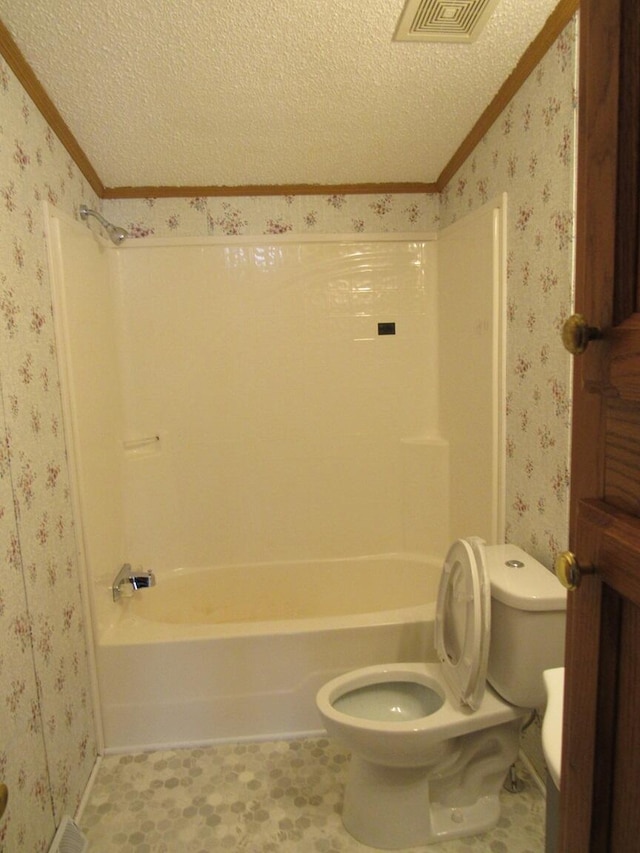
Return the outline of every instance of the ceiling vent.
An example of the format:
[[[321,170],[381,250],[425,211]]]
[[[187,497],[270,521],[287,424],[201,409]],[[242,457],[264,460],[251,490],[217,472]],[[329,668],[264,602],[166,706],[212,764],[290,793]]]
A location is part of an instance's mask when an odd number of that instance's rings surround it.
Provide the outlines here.
[[[476,39],[499,0],[407,0],[404,10],[398,24],[394,39],[400,41],[453,42],[470,43]]]

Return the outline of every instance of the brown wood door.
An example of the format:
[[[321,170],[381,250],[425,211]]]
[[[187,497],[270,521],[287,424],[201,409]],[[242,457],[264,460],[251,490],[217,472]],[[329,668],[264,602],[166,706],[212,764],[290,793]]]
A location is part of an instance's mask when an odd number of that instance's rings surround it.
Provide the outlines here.
[[[576,310],[604,334],[574,360],[574,388],[570,546],[582,567],[592,571],[569,596],[561,802],[560,847],[562,851],[640,852],[640,329],[639,296],[640,8],[640,0],[582,0],[580,20],[580,125],[578,155],[578,206],[576,272]]]

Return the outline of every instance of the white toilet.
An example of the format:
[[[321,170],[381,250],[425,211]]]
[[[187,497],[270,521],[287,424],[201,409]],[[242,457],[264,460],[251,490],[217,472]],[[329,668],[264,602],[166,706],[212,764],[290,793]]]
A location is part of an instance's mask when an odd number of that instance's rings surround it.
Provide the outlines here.
[[[471,537],[455,541],[447,555],[440,580],[435,625],[435,646],[440,663],[384,664],[352,671],[325,684],[317,694],[318,709],[328,733],[342,741],[352,752],[343,808],[344,827],[361,843],[384,849],[411,847],[483,832],[494,826],[499,818],[499,792],[509,768],[518,755],[520,728],[531,710],[546,703],[542,671],[563,664],[566,592],[550,571],[514,545],[486,546],[482,540]]]

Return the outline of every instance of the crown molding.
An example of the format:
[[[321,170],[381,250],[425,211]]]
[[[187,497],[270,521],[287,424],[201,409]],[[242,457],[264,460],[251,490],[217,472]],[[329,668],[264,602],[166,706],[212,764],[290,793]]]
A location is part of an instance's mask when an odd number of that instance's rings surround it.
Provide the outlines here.
[[[247,185],[231,186],[159,186],[121,187],[105,188],[103,198],[107,199],[218,196],[224,197],[239,196],[272,196],[368,194],[437,193],[438,189],[436,183],[401,182],[397,183],[328,184]]]

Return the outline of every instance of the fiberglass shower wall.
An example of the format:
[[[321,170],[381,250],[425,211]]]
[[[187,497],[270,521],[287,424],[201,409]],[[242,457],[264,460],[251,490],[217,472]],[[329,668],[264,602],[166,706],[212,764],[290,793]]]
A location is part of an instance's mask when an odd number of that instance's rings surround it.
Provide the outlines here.
[[[449,503],[449,532],[452,539],[474,535],[480,536],[490,543],[504,542],[505,512],[504,504],[505,430],[506,403],[505,394],[505,340],[506,223],[507,195],[503,194],[479,209],[440,231],[438,240],[440,396],[439,401],[441,431],[449,444],[451,499]]]
[[[302,242],[280,239],[216,242],[139,241],[118,251],[116,308],[125,416],[125,513],[130,559],[155,568],[343,556],[406,550],[403,440],[437,433],[437,340],[435,243],[393,239],[361,240],[350,238]],[[423,489],[423,498],[441,504],[442,492]]]

